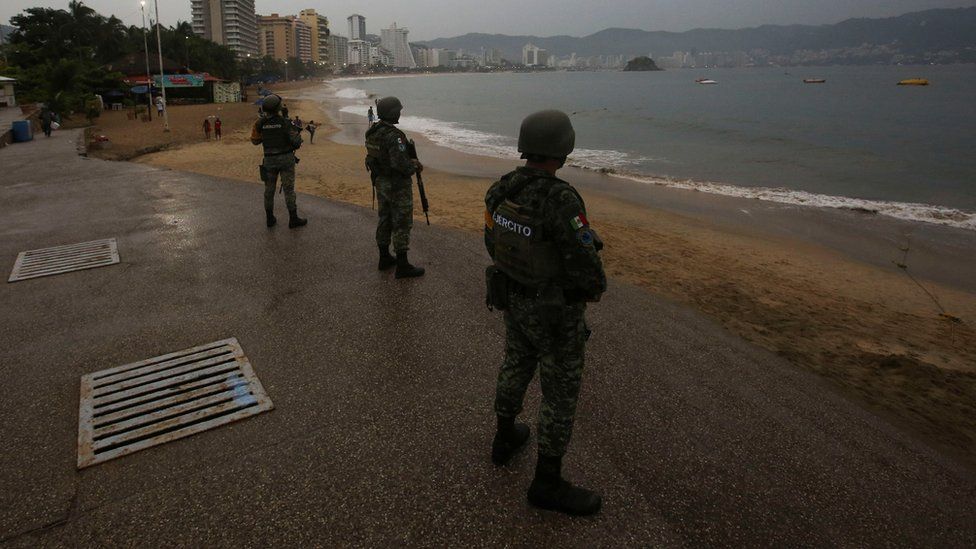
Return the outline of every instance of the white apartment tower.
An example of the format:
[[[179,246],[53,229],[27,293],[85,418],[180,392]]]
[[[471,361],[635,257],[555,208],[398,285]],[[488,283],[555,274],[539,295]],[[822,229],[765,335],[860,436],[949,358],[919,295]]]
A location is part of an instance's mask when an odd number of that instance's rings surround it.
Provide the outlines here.
[[[393,61],[393,66],[399,68],[416,68],[417,64],[414,58],[407,38],[408,34],[408,29],[404,28],[397,28],[395,21],[390,28],[382,29],[381,34],[381,46],[392,53]]]
[[[333,34],[329,36],[329,45],[331,53],[331,60],[335,71],[340,71],[348,66],[349,60],[349,40],[345,37]]]
[[[522,63],[526,66],[543,66],[548,64],[548,54],[547,50],[538,47],[530,43],[525,45],[523,48],[523,56]]]
[[[347,18],[349,29],[349,35],[348,37],[350,41],[362,40],[366,40],[366,20],[364,16],[357,14],[353,14]]]
[[[370,44],[363,40],[348,40],[347,47],[348,65],[350,66],[357,65],[363,67],[368,67],[370,60]]]
[[[191,0],[192,26],[194,34],[201,37],[226,46],[233,50],[241,57],[249,54],[257,56],[259,49],[257,19],[255,11],[254,0]]]

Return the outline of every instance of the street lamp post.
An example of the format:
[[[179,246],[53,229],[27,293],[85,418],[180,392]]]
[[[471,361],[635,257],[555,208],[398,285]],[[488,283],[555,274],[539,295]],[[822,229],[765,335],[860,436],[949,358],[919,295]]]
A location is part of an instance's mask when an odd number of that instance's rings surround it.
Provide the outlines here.
[[[151,84],[152,78],[149,59],[148,46],[148,30],[146,26],[145,10],[146,0],[140,0],[143,24],[144,38],[144,44],[146,67],[146,76],[147,98],[148,107],[147,114],[150,121],[152,120],[152,101]]]
[[[168,119],[168,103],[166,97],[166,89],[164,75],[163,60],[161,46],[161,40],[159,16],[158,5],[159,0],[155,0],[156,25],[157,39],[157,43],[159,58],[159,62],[161,85],[161,89],[164,108],[163,110],[164,126],[164,132],[169,132],[170,130]]]
[[[287,83],[288,79],[288,60],[286,60],[284,61],[285,67],[285,80]]]

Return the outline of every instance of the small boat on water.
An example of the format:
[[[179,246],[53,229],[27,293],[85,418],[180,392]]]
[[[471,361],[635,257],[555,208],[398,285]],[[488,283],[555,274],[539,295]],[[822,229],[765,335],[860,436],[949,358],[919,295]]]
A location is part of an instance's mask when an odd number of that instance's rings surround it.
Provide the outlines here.
[[[903,86],[928,86],[930,82],[926,79],[922,78],[912,78],[910,79],[906,79],[901,81],[896,85]]]
[[[696,83],[704,85],[712,85],[717,84],[717,81],[711,79],[705,78],[698,78],[697,80],[696,78]]]
[[[821,84],[826,83],[826,79],[818,78],[808,78],[803,80],[804,83],[809,84]]]

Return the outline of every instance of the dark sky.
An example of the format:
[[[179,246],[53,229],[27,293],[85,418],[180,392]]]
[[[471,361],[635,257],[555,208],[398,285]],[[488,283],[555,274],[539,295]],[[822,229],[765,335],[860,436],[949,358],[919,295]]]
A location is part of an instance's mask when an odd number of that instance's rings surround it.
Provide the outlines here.
[[[813,24],[834,23],[850,17],[884,17],[931,8],[976,6],[976,0],[603,0],[281,0],[256,0],[258,13],[296,14],[302,8],[314,8],[331,19],[334,32],[347,35],[345,18],[354,12],[366,16],[368,31],[372,34],[394,22],[411,30],[410,40],[423,40],[475,32],[548,36],[559,34],[583,36],[611,26],[655,30],[683,31],[698,27],[735,28],[765,24]],[[140,24],[140,8],[138,0],[89,0],[85,3],[104,14],[114,14],[129,24]],[[69,0],[0,0],[0,20],[5,21],[27,7],[37,6],[65,8]],[[190,0],[159,0],[161,20],[165,24],[174,24],[178,19],[188,20],[190,16]]]

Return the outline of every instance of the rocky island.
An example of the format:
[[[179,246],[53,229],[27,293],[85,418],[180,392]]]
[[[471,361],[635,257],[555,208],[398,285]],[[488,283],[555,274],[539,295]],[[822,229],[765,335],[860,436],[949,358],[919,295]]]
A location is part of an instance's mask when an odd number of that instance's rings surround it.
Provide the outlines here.
[[[664,69],[659,68],[651,58],[646,56],[640,56],[628,61],[623,71],[659,71]]]

